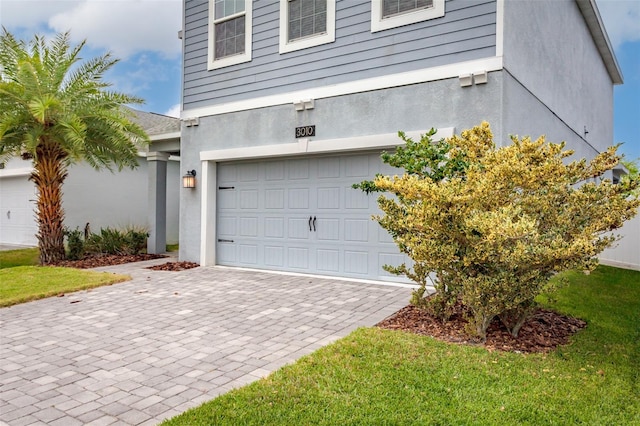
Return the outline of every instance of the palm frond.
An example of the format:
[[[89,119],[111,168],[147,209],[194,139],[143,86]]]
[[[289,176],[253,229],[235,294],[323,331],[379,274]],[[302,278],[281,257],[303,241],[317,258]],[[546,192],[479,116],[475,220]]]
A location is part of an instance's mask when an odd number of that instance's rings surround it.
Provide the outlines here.
[[[80,54],[87,41],[71,46],[69,32],[57,34],[49,43],[44,36],[35,35],[28,43],[17,39],[4,28],[0,40],[1,51],[0,56],[0,138],[3,148],[0,155],[22,151],[34,153],[39,139],[46,137],[50,144],[54,140],[65,152],[71,162],[84,160],[94,167],[109,169],[136,166],[136,155],[140,144],[148,143],[148,135],[123,111],[123,105],[142,103],[140,98],[109,90],[110,84],[103,79],[104,74],[119,61],[109,53],[81,62]]]

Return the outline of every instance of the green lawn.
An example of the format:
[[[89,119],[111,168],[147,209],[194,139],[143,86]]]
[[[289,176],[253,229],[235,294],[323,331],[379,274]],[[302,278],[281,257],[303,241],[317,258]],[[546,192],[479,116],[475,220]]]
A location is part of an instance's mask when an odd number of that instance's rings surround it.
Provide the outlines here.
[[[38,249],[20,249],[0,252],[0,307],[8,306],[33,300],[116,283],[129,280],[130,276],[101,272],[96,272],[69,268],[32,266],[38,264]]]
[[[347,337],[310,355],[262,380],[234,391],[167,421],[164,425],[302,425],[315,424],[338,425],[393,425],[397,424],[470,425],[540,424],[640,425],[640,273],[601,266],[589,276],[575,273],[567,274],[570,284],[559,291],[546,305],[588,321],[588,327],[575,336],[572,343],[549,354],[524,354],[489,352],[483,348],[443,343],[432,338],[373,328],[358,330]]]
[[[0,251],[0,269],[10,268],[17,266],[34,266],[39,264],[39,252],[38,248],[28,248],[26,249],[20,249],[5,251]]]

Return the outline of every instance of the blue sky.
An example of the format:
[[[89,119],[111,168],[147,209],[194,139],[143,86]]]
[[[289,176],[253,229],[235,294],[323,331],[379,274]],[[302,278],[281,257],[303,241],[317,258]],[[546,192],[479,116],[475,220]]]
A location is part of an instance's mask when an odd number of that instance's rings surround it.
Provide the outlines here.
[[[113,83],[115,89],[144,98],[147,102],[137,108],[148,111],[175,116],[179,116],[180,90],[181,44],[176,34],[181,27],[181,0],[1,0],[0,5],[0,23],[19,38],[30,39],[34,33],[49,35],[70,29],[74,43],[86,38],[88,46],[83,52],[86,58],[97,56],[108,50],[121,60],[107,76],[107,80]],[[622,152],[630,159],[640,159],[640,0],[596,0],[609,37],[624,77],[625,84],[614,88],[614,143],[623,142]]]

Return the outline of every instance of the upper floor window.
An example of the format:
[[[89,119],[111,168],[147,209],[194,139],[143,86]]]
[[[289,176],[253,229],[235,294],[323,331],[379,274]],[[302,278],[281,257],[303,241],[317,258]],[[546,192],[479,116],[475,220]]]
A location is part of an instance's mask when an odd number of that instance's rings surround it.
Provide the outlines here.
[[[251,60],[251,49],[252,7],[251,0],[209,0],[209,14],[210,18],[209,35],[208,68],[214,69],[249,61]]]
[[[335,41],[335,0],[280,0],[280,53],[284,53],[319,45]]]
[[[371,31],[374,32],[397,27],[427,20],[444,16],[445,4],[445,0],[372,0],[372,10]]]

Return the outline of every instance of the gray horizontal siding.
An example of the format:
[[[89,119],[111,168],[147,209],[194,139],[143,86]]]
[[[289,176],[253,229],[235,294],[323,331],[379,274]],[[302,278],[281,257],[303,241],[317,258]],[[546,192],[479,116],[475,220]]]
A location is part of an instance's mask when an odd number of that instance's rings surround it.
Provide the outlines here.
[[[280,55],[278,51],[279,39],[279,0],[264,0],[254,3],[252,61],[211,71],[207,70],[208,18],[208,2],[204,0],[186,0],[185,5],[184,101],[185,109],[207,106],[321,86],[341,83],[477,59],[495,55],[496,0],[475,1],[451,0],[446,2],[445,17],[374,33],[370,31],[371,0],[338,0],[336,14],[336,42]]]

